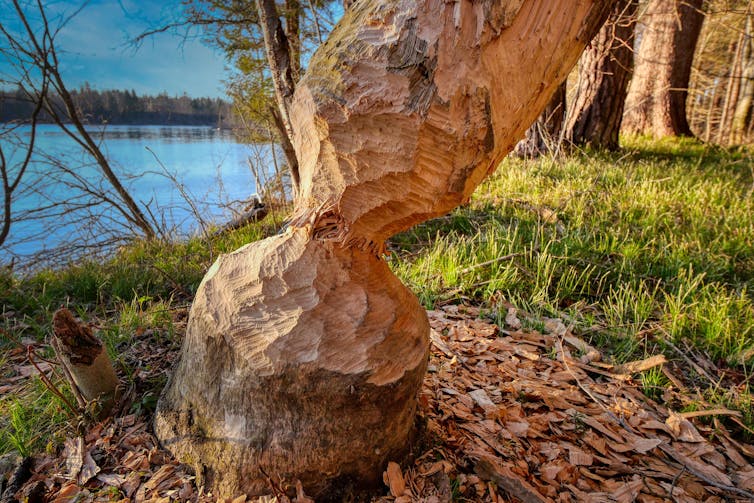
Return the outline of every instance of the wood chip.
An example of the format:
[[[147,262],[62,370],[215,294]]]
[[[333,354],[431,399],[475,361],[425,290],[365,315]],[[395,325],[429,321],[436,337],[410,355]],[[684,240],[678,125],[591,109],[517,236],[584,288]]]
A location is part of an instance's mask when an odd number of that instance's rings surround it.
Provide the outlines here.
[[[389,462],[385,473],[385,477],[392,496],[396,497],[396,498],[404,495],[406,487],[403,475],[400,467],[396,462]]]

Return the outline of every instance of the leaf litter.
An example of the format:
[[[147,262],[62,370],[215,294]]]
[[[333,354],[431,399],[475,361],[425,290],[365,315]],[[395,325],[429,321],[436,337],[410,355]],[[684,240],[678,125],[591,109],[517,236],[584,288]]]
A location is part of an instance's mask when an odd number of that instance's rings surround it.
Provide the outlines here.
[[[481,318],[477,307],[450,305],[428,313],[431,327],[431,357],[419,399],[420,438],[410,459],[390,461],[384,473],[385,493],[374,501],[439,503],[452,501],[505,502],[695,502],[754,501],[754,447],[736,438],[717,417],[736,413],[720,408],[684,413],[676,412],[644,395],[634,380],[636,372],[668,365],[661,355],[617,366],[604,363],[599,351],[575,335],[559,320],[546,320],[544,333],[523,329],[514,309],[508,311],[504,328]],[[32,476],[15,496],[18,500],[55,502],[94,501],[220,501],[202,489],[188,467],[180,464],[161,448],[151,431],[151,415],[144,411],[122,414],[91,426],[85,434],[69,438],[60,453],[36,457]],[[146,333],[127,350],[138,379],[127,395],[135,403],[146,381],[165,374],[176,357],[177,344],[157,348]],[[290,496],[281,493],[257,499],[262,502],[312,502],[298,483]],[[0,383],[7,390],[19,383],[18,375],[31,373],[19,363],[20,372],[4,377]],[[225,501],[246,502],[246,496]],[[711,423],[700,422],[701,417],[712,417]]]

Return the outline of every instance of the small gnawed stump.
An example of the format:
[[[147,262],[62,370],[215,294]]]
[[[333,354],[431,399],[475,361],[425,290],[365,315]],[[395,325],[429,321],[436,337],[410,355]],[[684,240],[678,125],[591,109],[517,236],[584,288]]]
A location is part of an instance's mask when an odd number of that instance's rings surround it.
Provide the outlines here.
[[[229,498],[241,492],[259,494],[271,492],[265,475],[293,486],[299,478],[308,495],[322,495],[341,482],[351,480],[368,485],[380,485],[383,465],[406,454],[416,406],[416,395],[426,368],[429,329],[426,314],[416,298],[391,272],[385,262],[370,254],[310,239],[309,229],[290,230],[285,234],[251,244],[218,259],[206,275],[195,297],[179,366],[160,401],[155,420],[155,430],[162,443],[183,461],[191,464],[216,495]]]
[[[62,308],[56,311],[53,316],[53,339],[52,344],[61,363],[65,369],[72,385],[87,402],[98,401],[97,413],[99,417],[106,417],[114,405],[117,395],[119,382],[107,352],[101,341],[93,335],[89,327],[76,321],[68,309]]]

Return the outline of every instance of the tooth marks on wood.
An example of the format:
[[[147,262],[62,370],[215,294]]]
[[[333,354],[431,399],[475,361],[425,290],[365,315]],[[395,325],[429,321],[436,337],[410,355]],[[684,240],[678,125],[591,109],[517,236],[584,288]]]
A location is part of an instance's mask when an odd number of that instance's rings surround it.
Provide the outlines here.
[[[63,347],[70,359],[71,363],[78,365],[91,365],[103,350],[102,344],[92,333],[91,329],[87,326],[76,321],[70,311],[65,308],[60,308],[53,314],[53,330],[59,342]]]

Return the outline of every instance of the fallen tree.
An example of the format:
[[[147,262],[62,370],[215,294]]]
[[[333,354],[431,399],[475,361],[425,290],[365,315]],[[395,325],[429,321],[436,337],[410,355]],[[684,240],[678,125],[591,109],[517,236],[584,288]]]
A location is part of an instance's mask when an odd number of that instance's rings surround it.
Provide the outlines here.
[[[416,395],[426,368],[429,328],[424,308],[382,260],[386,238],[467,201],[476,186],[499,164],[539,113],[605,19],[612,2],[600,0],[457,1],[365,0],[354,3],[313,58],[291,101],[290,114],[301,179],[292,219],[286,233],[248,245],[219,259],[206,274],[194,300],[180,362],[159,403],[155,423],[157,436],[180,460],[193,465],[204,483],[220,496],[269,493],[269,482],[293,485],[299,479],[308,494],[323,496],[345,483],[360,485],[378,484],[387,461],[400,459],[408,450],[416,406]]]

